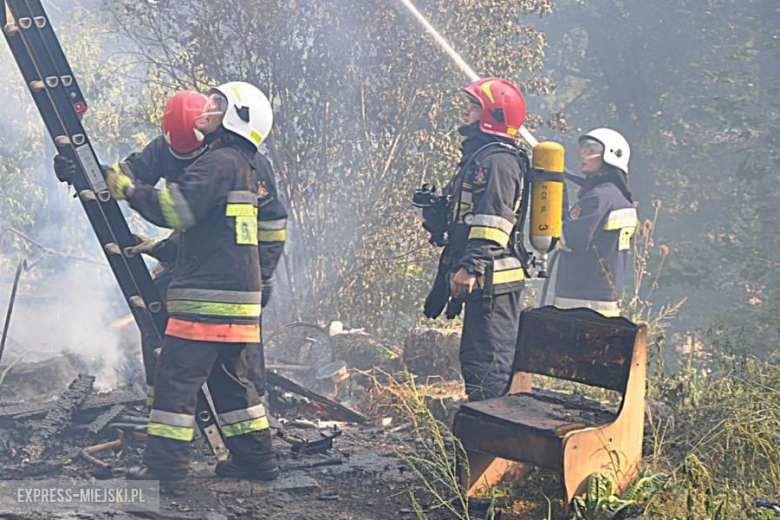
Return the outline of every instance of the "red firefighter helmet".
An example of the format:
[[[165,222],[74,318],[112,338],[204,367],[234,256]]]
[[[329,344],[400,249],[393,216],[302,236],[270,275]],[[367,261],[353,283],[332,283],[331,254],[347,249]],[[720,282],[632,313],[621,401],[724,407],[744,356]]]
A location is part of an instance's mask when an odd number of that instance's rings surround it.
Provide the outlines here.
[[[481,106],[482,112],[479,123],[480,129],[485,133],[517,140],[517,134],[524,121],[526,110],[524,98],[518,89],[507,80],[493,77],[477,80],[463,89],[473,100]]]
[[[179,91],[171,97],[166,105],[162,119],[162,129],[164,137],[172,154],[179,159],[190,159],[195,157],[203,150],[204,136],[196,127],[195,120],[201,116],[207,101],[207,97],[200,93],[192,91]]]

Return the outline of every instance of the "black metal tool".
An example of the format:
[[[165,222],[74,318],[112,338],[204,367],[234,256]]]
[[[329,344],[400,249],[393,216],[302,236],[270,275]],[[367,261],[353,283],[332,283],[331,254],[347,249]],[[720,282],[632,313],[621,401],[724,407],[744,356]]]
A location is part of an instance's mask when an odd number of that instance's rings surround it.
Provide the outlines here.
[[[320,438],[314,439],[309,439],[303,436],[292,434],[279,429],[277,436],[291,445],[291,449],[293,453],[302,454],[306,454],[323,453],[333,448],[333,439],[342,435],[343,431],[336,427],[331,429],[320,431]]]

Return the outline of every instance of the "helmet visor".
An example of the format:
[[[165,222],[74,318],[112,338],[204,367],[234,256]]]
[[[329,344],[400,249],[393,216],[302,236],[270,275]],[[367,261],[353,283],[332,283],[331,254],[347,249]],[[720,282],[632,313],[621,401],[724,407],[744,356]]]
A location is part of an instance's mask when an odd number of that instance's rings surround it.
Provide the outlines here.
[[[603,156],[604,148],[603,144],[593,139],[587,138],[582,138],[579,143],[580,157],[589,156],[587,157],[596,156]]]
[[[220,93],[216,92],[209,95],[202,114],[195,121],[196,128],[202,128],[210,126],[213,121],[217,118],[221,123],[221,118],[227,111],[229,103],[227,99]]]

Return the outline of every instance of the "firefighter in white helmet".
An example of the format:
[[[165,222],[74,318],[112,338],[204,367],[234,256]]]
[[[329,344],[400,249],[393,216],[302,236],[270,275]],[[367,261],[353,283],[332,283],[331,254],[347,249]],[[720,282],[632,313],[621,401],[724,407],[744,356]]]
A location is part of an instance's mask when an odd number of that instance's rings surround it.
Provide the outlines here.
[[[128,478],[159,480],[171,490],[179,490],[186,484],[189,444],[194,435],[197,392],[207,381],[219,418],[219,425],[234,458],[217,466],[217,473],[224,476],[264,479],[273,479],[278,475],[267,416],[254,385],[247,379],[246,349],[260,343],[261,273],[258,255],[258,183],[254,158],[260,144],[270,133],[273,121],[271,105],[260,89],[246,83],[232,82],[211,90],[202,114],[195,123],[205,138],[207,149],[179,178],[162,189],[138,183],[121,173],[111,172],[107,180],[114,199],[128,199],[132,208],[156,225],[181,231],[173,277],[167,296],[169,320],[155,379],[155,394],[151,413],[143,468],[129,472]]]
[[[587,179],[579,192],[579,200],[570,210],[570,219],[563,224],[562,249],[555,289],[555,305],[562,308],[588,307],[608,317],[620,316],[619,301],[622,295],[632,237],[638,224],[636,209],[628,183],[630,148],[625,138],[617,131],[607,128],[598,128],[579,137],[580,157],[580,166]]]

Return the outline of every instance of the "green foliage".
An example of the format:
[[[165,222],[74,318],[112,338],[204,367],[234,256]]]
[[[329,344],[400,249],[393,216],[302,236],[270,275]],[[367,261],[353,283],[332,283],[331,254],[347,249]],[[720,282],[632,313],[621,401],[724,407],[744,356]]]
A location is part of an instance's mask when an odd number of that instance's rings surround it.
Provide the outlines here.
[[[383,414],[390,414],[405,422],[411,422],[412,441],[404,443],[398,454],[417,478],[409,494],[411,504],[418,519],[424,520],[427,516],[422,505],[423,500],[431,505],[431,509],[444,509],[452,518],[460,520],[491,520],[495,519],[495,496],[491,496],[486,512],[478,518],[469,510],[470,497],[460,484],[457,461],[465,457],[466,453],[461,442],[453,433],[449,426],[436,418],[428,405],[428,401],[415,382],[414,376],[406,371],[395,375],[380,373],[384,382],[373,376],[373,391],[380,396],[379,405]]]
[[[5,231],[5,226],[18,230],[54,248],[78,255],[102,255],[80,204],[72,197],[73,193],[55,179],[51,163],[55,149],[7,46],[3,44],[0,48],[0,60],[7,65],[0,76],[0,97],[7,108],[0,126],[0,201],[0,272],[10,273],[15,266],[18,255],[35,259],[41,252],[15,234]],[[104,12],[97,10],[87,13],[78,8],[75,12],[54,13],[53,24],[89,106],[83,122],[101,161],[112,162],[145,144],[154,131],[141,117],[141,91],[131,79],[135,71],[132,59],[113,53],[117,35],[106,32]],[[45,262],[34,271],[25,276],[25,280],[43,276],[53,265]]]
[[[780,455],[776,447],[780,444],[780,433],[775,426],[780,423],[780,368],[776,362],[766,362],[735,347],[741,344],[740,335],[734,334],[727,328],[717,327],[706,333],[715,348],[706,359],[691,355],[679,374],[666,378],[659,378],[650,385],[651,395],[670,404],[674,410],[675,424],[667,427],[664,436],[666,455],[673,460],[680,460],[692,453],[712,470],[713,480],[719,484],[738,484],[742,489],[760,496],[774,496],[780,488]]]
[[[578,520],[597,520],[601,518],[611,518],[629,506],[637,506],[648,503],[666,484],[669,479],[668,475],[661,473],[653,474],[649,469],[645,468],[636,481],[625,493],[619,495],[611,480],[601,473],[596,473],[589,478],[585,498],[576,498],[573,503],[572,518]]]
[[[705,327],[714,315],[722,314],[732,325],[752,324],[745,328],[752,350],[766,358],[778,344],[778,330],[769,324],[778,311],[778,207],[777,163],[780,158],[780,71],[777,66],[780,42],[774,35],[777,4],[772,0],[729,2],[614,0],[579,1],[565,0],[555,4],[555,12],[541,25],[550,40],[546,63],[558,88],[546,103],[552,109],[563,111],[570,126],[578,132],[599,126],[612,126],[625,134],[632,146],[630,178],[643,219],[654,214],[649,202],[656,198],[665,202],[663,241],[676,244],[664,265],[665,276],[652,297],[657,301],[690,298],[672,333]],[[572,150],[578,133],[563,142]]]

